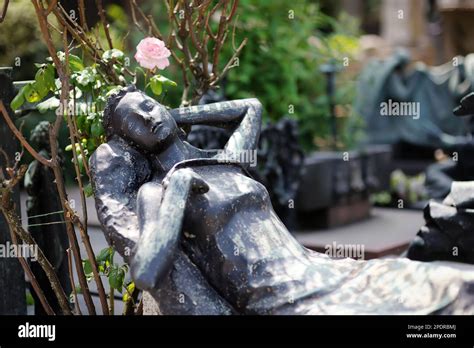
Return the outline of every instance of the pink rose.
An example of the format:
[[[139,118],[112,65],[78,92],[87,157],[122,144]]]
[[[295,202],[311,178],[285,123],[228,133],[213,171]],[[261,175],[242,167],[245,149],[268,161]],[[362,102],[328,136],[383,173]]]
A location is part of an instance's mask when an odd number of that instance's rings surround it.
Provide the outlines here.
[[[135,58],[142,67],[152,70],[156,67],[161,70],[166,68],[170,63],[168,57],[172,54],[169,50],[165,45],[163,41],[153,37],[148,37],[141,40],[137,47],[136,46],[137,51],[135,55]]]

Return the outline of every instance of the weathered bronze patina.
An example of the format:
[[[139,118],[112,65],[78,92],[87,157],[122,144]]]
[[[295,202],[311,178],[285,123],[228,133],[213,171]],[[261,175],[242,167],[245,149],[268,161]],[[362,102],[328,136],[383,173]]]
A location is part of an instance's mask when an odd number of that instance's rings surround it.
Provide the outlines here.
[[[97,149],[90,160],[98,215],[107,239],[130,264],[133,279],[138,287],[150,293],[156,301],[160,314],[423,314],[442,312],[474,313],[474,308],[466,280],[474,278],[473,274],[450,268],[410,261],[405,259],[358,261],[350,259],[334,260],[325,255],[308,250],[297,242],[275,214],[266,189],[246,173],[246,153],[255,150],[260,131],[262,106],[256,99],[240,100],[169,110],[133,87],[128,87],[109,99],[104,121],[108,141]],[[201,150],[186,143],[180,128],[198,124],[229,128],[234,132],[222,151]]]

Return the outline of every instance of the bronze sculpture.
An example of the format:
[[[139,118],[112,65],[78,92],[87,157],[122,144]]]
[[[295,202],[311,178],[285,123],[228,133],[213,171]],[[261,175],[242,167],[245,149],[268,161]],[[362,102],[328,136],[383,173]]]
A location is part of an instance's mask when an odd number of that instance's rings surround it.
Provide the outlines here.
[[[109,99],[103,120],[108,142],[97,149],[90,160],[98,215],[107,239],[131,265],[132,276],[138,287],[150,293],[156,301],[161,314],[378,314],[422,314],[448,312],[474,313],[473,296],[464,290],[468,280],[474,279],[473,272],[462,273],[451,268],[424,264],[401,259],[391,260],[357,261],[349,259],[333,260],[326,255],[307,250],[294,239],[273,211],[266,189],[248,175],[240,154],[255,150],[260,130],[261,107],[256,98],[169,110],[131,86]],[[187,143],[179,127],[201,124],[234,129],[223,151],[200,150]],[[471,304],[461,309],[456,305],[460,299]]]

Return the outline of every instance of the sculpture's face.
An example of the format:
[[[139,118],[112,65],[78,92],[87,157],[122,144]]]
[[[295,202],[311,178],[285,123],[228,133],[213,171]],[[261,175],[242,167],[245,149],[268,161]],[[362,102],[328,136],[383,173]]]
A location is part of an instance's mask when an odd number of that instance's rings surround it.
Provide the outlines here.
[[[157,152],[167,147],[176,137],[178,133],[178,128],[176,122],[166,108],[150,97],[139,91],[136,91],[128,93],[121,99],[116,108],[112,117],[112,126],[122,137],[133,142],[142,148],[148,151]]]

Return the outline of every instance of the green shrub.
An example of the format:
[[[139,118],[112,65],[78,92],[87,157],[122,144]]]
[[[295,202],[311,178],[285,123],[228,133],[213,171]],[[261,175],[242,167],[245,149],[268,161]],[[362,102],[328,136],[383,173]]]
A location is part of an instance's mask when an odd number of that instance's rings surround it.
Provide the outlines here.
[[[14,1],[10,1],[7,14],[5,20],[0,26],[0,66],[14,67],[13,77],[17,80],[26,80],[31,79],[35,72],[33,63],[43,60],[47,53],[47,49],[43,43],[36,16],[34,7],[29,0],[18,0]]]
[[[320,65],[334,59],[341,68],[351,59],[358,46],[358,34],[357,23],[347,16],[342,16],[336,20],[323,14],[317,5],[309,1],[300,1],[290,2],[282,0],[256,2],[249,0],[240,0],[239,18],[235,29],[235,42],[239,43],[247,36],[248,42],[239,59],[238,66],[229,71],[225,92],[228,98],[237,98],[258,97],[265,107],[268,118],[275,121],[288,114],[296,117],[299,121],[302,144],[306,150],[318,148],[317,139],[328,140],[330,132],[330,120],[327,96],[325,91],[326,79],[319,69]],[[342,72],[338,75],[338,84],[335,101],[350,114],[355,85],[352,79]],[[338,118],[338,127],[343,146],[351,146],[354,141],[354,132],[346,130],[350,123],[347,117]],[[232,56],[232,47],[228,44],[222,62]]]

